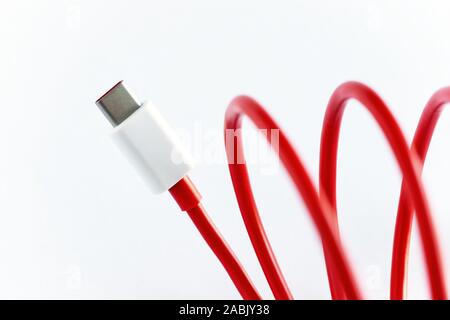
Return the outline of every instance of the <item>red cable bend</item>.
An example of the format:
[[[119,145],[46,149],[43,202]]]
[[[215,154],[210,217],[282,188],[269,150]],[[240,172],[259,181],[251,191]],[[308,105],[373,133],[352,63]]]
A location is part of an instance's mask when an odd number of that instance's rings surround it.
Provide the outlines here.
[[[360,299],[361,295],[348,261],[343,249],[339,241],[337,231],[330,218],[332,208],[324,198],[320,198],[313,183],[296,151],[276,122],[272,118],[256,101],[248,97],[241,96],[234,99],[227,109],[225,116],[225,143],[231,177],[236,196],[245,225],[256,254],[276,299],[288,299],[292,298],[272,250],[263,227],[252,191],[243,153],[242,140],[240,131],[243,115],[247,116],[260,129],[272,129],[279,130],[278,152],[281,161],[292,179],[298,193],[302,197],[319,234],[322,240],[326,244],[335,269],[339,276],[346,295],[350,299]],[[267,135],[268,140],[270,144],[270,135]]]
[[[322,131],[320,162],[320,193],[323,198],[329,199],[334,210],[327,211],[336,214],[336,166],[339,132],[343,114],[348,99],[356,99],[366,107],[378,123],[390,145],[404,176],[404,185],[406,194],[403,198],[403,203],[413,204],[416,211],[422,246],[425,256],[432,298],[437,299],[447,299],[440,253],[429,207],[419,176],[419,171],[416,165],[416,154],[410,152],[405,138],[397,122],[382,99],[370,88],[360,83],[354,82],[347,82],[337,88],[330,99],[325,116]],[[404,224],[401,220],[401,225],[397,224],[396,244],[394,246],[394,256],[404,262],[397,249],[400,240],[405,245],[409,240],[410,226]],[[326,261],[332,287],[340,288],[336,277],[339,273],[330,262],[328,257]],[[394,258],[395,264],[393,268],[394,272],[394,285],[401,285],[401,281],[396,280],[399,266]],[[328,243],[324,242],[324,255],[329,256]],[[337,224],[337,217],[331,217],[333,221]],[[402,254],[407,254],[404,247]],[[400,217],[405,218],[406,214]],[[398,291],[399,287],[393,290]]]

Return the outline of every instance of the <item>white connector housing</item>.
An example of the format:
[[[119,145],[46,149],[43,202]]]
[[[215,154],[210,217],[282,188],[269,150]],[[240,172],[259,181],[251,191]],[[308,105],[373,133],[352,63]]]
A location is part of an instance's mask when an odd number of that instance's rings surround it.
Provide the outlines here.
[[[190,154],[182,145],[179,139],[167,122],[155,107],[149,103],[145,103],[137,110],[121,123],[115,127],[112,135],[112,139],[118,147],[125,155],[138,172],[144,179],[154,193],[160,193],[166,191],[186,175],[194,167],[194,159]]]

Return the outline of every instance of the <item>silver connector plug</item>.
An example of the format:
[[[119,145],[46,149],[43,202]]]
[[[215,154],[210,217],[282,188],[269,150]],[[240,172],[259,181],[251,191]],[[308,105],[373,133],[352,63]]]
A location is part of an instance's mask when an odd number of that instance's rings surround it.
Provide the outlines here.
[[[123,81],[120,81],[109,90],[96,101],[96,104],[100,109],[113,126],[117,126],[125,120],[138,109],[141,105],[126,88],[123,83]]]

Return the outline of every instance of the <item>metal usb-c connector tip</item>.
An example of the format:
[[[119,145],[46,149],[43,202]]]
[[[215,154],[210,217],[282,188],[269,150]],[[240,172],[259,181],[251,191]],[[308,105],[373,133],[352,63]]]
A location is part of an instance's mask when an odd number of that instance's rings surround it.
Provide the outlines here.
[[[122,81],[120,81],[109,90],[96,101],[96,104],[100,109],[113,126],[117,126],[125,120],[138,109],[139,109],[141,105],[133,96],[127,89]]]

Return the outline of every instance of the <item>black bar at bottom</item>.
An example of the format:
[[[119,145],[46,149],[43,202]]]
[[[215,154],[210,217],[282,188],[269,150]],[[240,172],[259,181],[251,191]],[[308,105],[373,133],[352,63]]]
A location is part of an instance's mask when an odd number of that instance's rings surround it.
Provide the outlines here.
[[[103,318],[109,315],[126,319],[134,318],[151,319],[220,319],[224,320],[229,319],[325,319],[331,316],[333,320],[340,317],[361,319],[374,318],[384,320],[397,314],[403,318],[408,315],[419,316],[421,313],[430,319],[448,318],[450,307],[449,301],[324,301],[312,300],[278,301],[269,300],[265,301],[215,300],[97,300],[53,301],[49,300],[37,301],[0,301],[0,308],[4,313],[13,311],[13,315],[30,314],[35,316],[39,314],[49,315],[56,315],[61,319],[68,316],[73,317],[101,316]],[[435,313],[439,316],[431,316]]]

